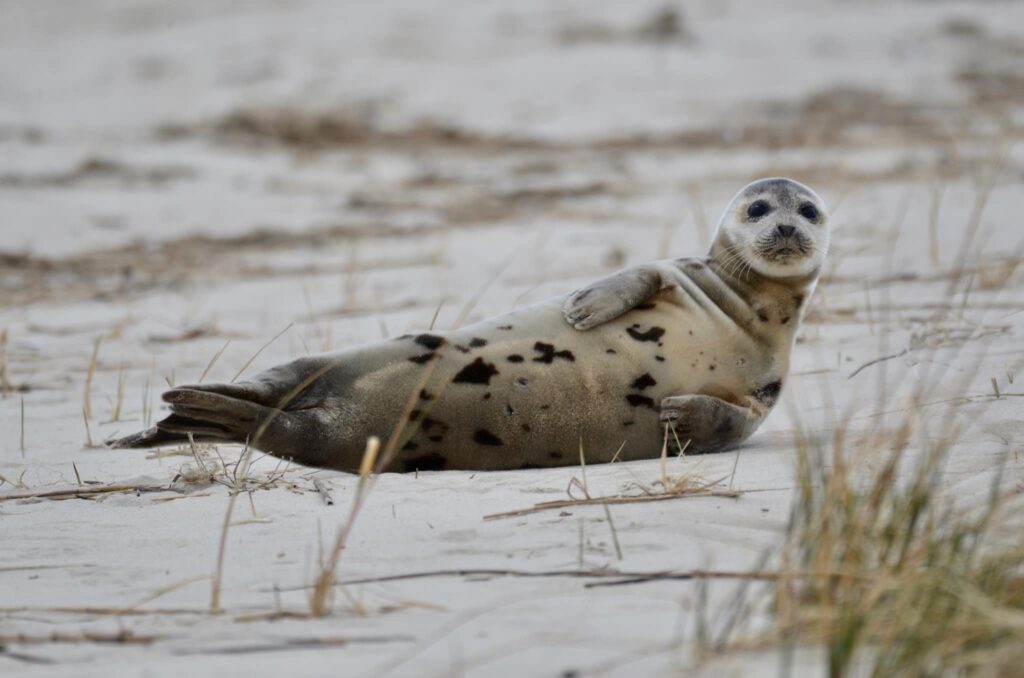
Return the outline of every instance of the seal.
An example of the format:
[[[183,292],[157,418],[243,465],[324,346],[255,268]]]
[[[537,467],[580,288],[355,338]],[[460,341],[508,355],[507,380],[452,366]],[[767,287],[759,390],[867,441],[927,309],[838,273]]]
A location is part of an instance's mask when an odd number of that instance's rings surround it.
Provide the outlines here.
[[[388,470],[516,469],[577,464],[581,444],[588,464],[658,457],[667,425],[673,450],[711,452],[728,449],[747,439],[771,411],[783,389],[798,325],[823,265],[829,242],[829,220],[823,200],[809,188],[790,179],[770,178],[747,185],[730,202],[721,219],[708,256],[659,261],[619,271],[577,291],[456,330],[413,334],[333,353],[298,359],[238,383],[174,387],[162,395],[172,413],[149,430],[112,442],[113,447],[136,448],[195,441],[241,443],[306,465],[346,470],[358,469],[368,436],[386,438],[398,429],[400,448]]]

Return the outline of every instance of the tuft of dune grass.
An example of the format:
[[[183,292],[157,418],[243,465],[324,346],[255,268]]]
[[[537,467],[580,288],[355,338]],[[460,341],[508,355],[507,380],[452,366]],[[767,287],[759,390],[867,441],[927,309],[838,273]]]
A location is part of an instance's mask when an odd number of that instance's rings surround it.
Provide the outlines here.
[[[907,454],[916,424],[909,419],[894,431],[875,437],[868,450],[854,448],[840,426],[829,441],[802,440],[798,450],[798,493],[789,525],[781,572],[801,572],[801,576],[782,577],[774,583],[775,640],[788,645],[815,643],[825,647],[829,676],[862,675],[944,675],[948,672],[991,675],[1011,675],[1024,659],[1024,539],[1005,525],[1006,509],[1014,494],[1000,487],[1001,469],[997,469],[985,503],[977,508],[956,508],[940,490],[942,473],[958,431],[953,423],[913,460]],[[851,466],[846,460],[865,453],[879,462],[872,470]],[[914,466],[905,478],[898,472],[902,464]]]

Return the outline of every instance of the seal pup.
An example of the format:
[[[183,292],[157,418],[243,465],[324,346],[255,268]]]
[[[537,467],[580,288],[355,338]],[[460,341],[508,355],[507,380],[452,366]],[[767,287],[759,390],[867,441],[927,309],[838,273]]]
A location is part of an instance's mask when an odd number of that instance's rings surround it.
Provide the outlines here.
[[[821,271],[829,242],[829,221],[824,202],[810,188],[787,178],[757,180],[738,192],[724,211],[708,256],[652,262],[615,273],[577,291],[449,332],[421,332],[329,354],[298,359],[239,383],[174,387],[162,395],[172,413],[149,430],[112,442],[113,447],[144,447],[185,442],[191,433],[197,441],[242,443],[306,465],[346,470],[358,468],[368,436],[386,438],[401,426],[401,447],[389,470],[516,469],[577,464],[581,444],[590,463],[658,457],[667,423],[688,452],[713,452],[736,446],[753,433],[775,405],[784,384],[798,324]]]

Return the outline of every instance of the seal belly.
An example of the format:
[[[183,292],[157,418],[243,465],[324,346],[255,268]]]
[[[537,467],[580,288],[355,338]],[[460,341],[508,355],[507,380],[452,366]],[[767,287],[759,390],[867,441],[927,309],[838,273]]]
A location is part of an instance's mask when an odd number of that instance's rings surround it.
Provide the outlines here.
[[[437,340],[413,336],[397,340],[409,354],[383,361],[379,372],[359,378],[364,405],[384,416],[375,417],[375,435],[388,435],[397,423],[393,412],[419,387],[398,470],[425,467],[491,469],[577,464],[581,438],[588,461],[608,462],[622,446],[620,459],[647,458],[658,455],[663,438],[658,418],[660,399],[695,387],[685,377],[692,370],[674,370],[673,365],[695,344],[685,327],[685,310],[669,306],[658,311],[653,304],[583,333],[565,323],[558,298],[449,333],[436,333]],[[386,407],[380,395],[386,389],[391,406]],[[433,356],[420,360],[420,351],[429,349]]]

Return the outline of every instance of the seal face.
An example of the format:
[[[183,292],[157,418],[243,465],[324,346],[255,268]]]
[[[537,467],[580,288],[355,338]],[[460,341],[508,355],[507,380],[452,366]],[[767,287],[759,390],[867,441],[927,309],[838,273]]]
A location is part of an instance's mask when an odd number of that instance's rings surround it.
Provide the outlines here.
[[[829,220],[824,202],[809,188],[789,179],[762,179],[743,188],[726,207],[708,257],[659,261],[620,271],[572,293],[454,331],[422,333],[296,361],[270,369],[247,382],[176,387],[162,395],[172,413],[153,428],[112,443],[113,447],[142,447],[185,442],[189,434],[202,441],[243,443],[307,465],[356,470],[369,435],[386,439],[397,430],[400,449],[391,468],[398,471],[458,469],[512,469],[576,464],[581,440],[589,463],[657,457],[667,425],[688,453],[728,449],[749,437],[776,404],[784,385],[798,322],[816,283],[829,245]]]
[[[829,232],[827,214],[824,203],[810,188],[789,179],[764,179],[752,183],[743,189],[733,198],[722,217],[715,244],[723,247],[752,270],[768,278],[788,278],[808,276],[820,269],[829,245]]]

